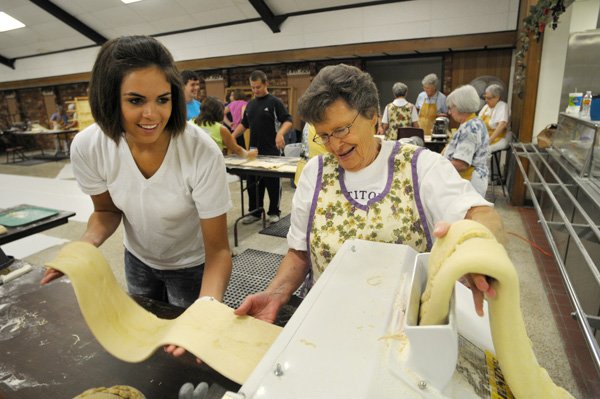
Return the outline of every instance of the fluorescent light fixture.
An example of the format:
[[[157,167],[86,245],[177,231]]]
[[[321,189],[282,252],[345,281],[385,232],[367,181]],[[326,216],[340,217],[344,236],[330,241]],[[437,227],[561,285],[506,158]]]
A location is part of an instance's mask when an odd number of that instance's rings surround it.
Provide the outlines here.
[[[25,24],[7,14],[3,12],[0,12],[0,32],[2,32],[16,29],[20,28],[25,27]]]
[[[142,0],[120,0],[124,3],[127,4],[137,2]]]

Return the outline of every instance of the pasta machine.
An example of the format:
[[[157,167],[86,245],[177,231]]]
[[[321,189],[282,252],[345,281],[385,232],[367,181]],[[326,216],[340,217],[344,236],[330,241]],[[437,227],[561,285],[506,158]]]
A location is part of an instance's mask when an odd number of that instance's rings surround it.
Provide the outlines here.
[[[419,254],[407,246],[372,242],[355,239],[345,243],[299,307],[254,371],[237,393],[229,392],[223,397],[228,399],[305,398],[317,399],[322,398],[481,398],[471,377],[457,371],[457,359],[459,355],[459,332],[478,348],[492,349],[489,321],[476,315],[469,290],[457,283],[451,304],[448,324],[439,326],[417,326],[421,294],[426,284],[428,254]]]

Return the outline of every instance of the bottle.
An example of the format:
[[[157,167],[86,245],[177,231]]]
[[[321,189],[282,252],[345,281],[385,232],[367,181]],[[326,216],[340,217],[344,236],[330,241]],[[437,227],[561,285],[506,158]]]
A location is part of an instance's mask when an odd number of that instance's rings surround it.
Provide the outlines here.
[[[591,91],[586,91],[586,93],[583,97],[581,104],[580,112],[579,114],[580,118],[589,120],[590,118],[590,112],[592,99],[592,95]]]

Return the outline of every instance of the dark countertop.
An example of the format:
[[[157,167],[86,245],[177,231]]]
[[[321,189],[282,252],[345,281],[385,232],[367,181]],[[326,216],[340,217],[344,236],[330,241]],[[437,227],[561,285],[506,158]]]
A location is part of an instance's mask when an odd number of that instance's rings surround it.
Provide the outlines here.
[[[211,385],[210,391],[219,399],[226,390],[237,391],[240,386],[218,374],[205,365],[197,365],[194,356],[187,354],[180,358],[175,358],[158,349],[149,359],[139,363],[124,362],[107,353],[93,337],[80,312],[70,281],[64,277],[43,287],[38,286],[44,271],[42,267],[35,267],[32,271],[0,287],[0,376],[0,398],[71,398],[90,388],[117,385],[130,385],[140,390],[149,398],[175,398],[181,386],[188,381],[196,385],[203,381]],[[138,302],[161,318],[174,318],[183,310],[169,305],[144,299]],[[16,260],[9,268],[15,270],[24,264]]]

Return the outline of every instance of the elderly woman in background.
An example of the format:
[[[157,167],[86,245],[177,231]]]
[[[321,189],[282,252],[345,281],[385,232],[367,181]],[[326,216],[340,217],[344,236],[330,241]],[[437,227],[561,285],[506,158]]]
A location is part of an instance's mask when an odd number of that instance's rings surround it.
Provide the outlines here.
[[[408,89],[407,85],[401,82],[397,82],[392,86],[392,91],[395,98],[393,102],[389,103],[385,108],[382,118],[382,132],[387,140],[397,140],[397,129],[401,127],[419,127],[419,117],[415,106],[405,99]]]
[[[439,237],[446,234],[449,225],[440,221],[452,222],[465,218],[476,220],[489,227],[504,242],[501,220],[490,204],[479,195],[468,182],[460,178],[451,164],[439,154],[396,141],[380,140],[374,136],[374,127],[377,123],[378,107],[378,93],[371,76],[355,67],[341,64],[322,68],[298,103],[298,111],[301,118],[314,125],[317,134],[314,140],[324,145],[328,153],[309,160],[302,174],[292,202],[291,226],[287,237],[289,249],[280,266],[276,276],[265,291],[249,296],[236,311],[237,315],[249,314],[270,322],[274,321],[277,313],[304,281],[307,288],[318,278],[347,239],[356,238],[389,243],[405,244],[420,252],[431,249],[433,236]],[[474,295],[478,313],[482,313],[483,294],[495,295],[484,276],[468,276]]]
[[[489,139],[489,149],[490,153],[499,150],[507,148],[510,140],[510,133],[508,132],[509,116],[509,109],[506,103],[500,99],[503,93],[502,87],[496,84],[492,84],[485,89],[484,98],[486,104],[479,113],[479,117],[485,124],[488,131]]]
[[[460,124],[459,128],[444,151],[444,155],[452,164],[464,179],[469,180],[478,193],[484,196],[488,186],[488,172],[487,161],[489,154],[489,143],[487,129],[483,121],[477,117],[476,113],[479,107],[479,97],[474,87],[466,84],[454,90],[447,98],[449,113],[454,120]]]
[[[436,118],[437,117],[447,113],[446,100],[446,96],[442,93],[438,91],[438,87],[439,81],[437,75],[432,73],[424,77],[422,81],[423,89],[424,91],[418,95],[415,105],[419,112],[419,125],[424,131],[424,135],[430,135]]]

